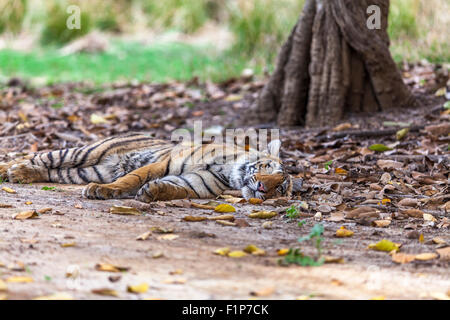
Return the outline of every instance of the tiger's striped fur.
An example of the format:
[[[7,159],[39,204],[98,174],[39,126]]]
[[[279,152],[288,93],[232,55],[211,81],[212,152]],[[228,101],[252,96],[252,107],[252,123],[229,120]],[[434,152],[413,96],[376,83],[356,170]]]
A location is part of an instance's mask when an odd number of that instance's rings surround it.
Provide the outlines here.
[[[284,173],[282,163],[278,156],[279,140],[269,143],[269,151],[261,152],[253,150],[247,151],[243,148],[234,147],[232,152],[217,144],[206,144],[199,146],[176,144],[170,141],[158,140],[140,133],[131,133],[126,135],[108,138],[80,148],[73,148],[31,155],[19,160],[15,160],[5,164],[0,164],[0,176],[8,178],[10,182],[28,183],[33,182],[48,182],[72,184],[88,184],[83,191],[85,198],[96,199],[125,198],[134,196],[138,200],[146,202],[187,198],[211,198],[231,189],[240,189],[245,198],[263,198],[290,195],[292,191],[292,182],[290,176]]]

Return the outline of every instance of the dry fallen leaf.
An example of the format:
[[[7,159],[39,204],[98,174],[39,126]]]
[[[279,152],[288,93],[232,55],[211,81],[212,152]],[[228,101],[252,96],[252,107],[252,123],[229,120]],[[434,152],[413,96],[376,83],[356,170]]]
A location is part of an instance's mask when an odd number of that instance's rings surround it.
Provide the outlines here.
[[[250,198],[248,202],[251,204],[256,205],[263,203],[264,200],[263,199],[255,198]]]
[[[274,217],[278,215],[277,214],[275,211],[258,211],[250,214],[249,215],[250,218],[265,219],[269,219]]]
[[[6,282],[15,283],[27,283],[34,282],[33,278],[26,276],[13,276],[6,279]]]
[[[105,296],[109,296],[118,297],[118,295],[117,291],[114,290],[109,288],[101,288],[97,289],[93,289],[90,291],[94,294],[102,295]]]
[[[369,244],[368,248],[374,250],[390,252],[394,250],[397,251],[399,250],[400,246],[398,243],[394,243],[388,240],[384,239],[376,243]]]
[[[7,285],[1,278],[0,280],[0,291],[7,291],[8,289]]]
[[[400,213],[407,215],[414,218],[422,218],[424,213],[424,212],[418,209],[406,209],[404,210],[400,210]]]
[[[216,206],[214,210],[217,212],[222,213],[236,212],[236,209],[232,206],[228,204],[218,204],[220,205]]]
[[[249,292],[251,296],[264,297],[272,295],[275,291],[275,288],[273,287],[268,287],[258,290]]]
[[[136,240],[146,240],[150,237],[152,232],[151,231],[147,231],[149,232],[146,232],[136,237]]]
[[[392,220],[376,220],[372,222],[372,225],[376,227],[386,227],[390,225],[391,221]]]
[[[415,260],[415,255],[408,254],[402,253],[393,252],[392,257],[392,261],[399,264],[403,264],[411,262]]]
[[[423,219],[426,221],[430,221],[437,222],[437,220],[434,216],[430,214],[424,213],[423,215]]]
[[[149,287],[150,286],[146,283],[140,283],[142,284],[135,285],[131,285],[127,286],[127,291],[131,293],[144,293],[148,291]]]
[[[191,205],[192,207],[200,209],[213,210],[214,210],[216,206],[201,204],[196,203],[192,202]]]
[[[131,268],[127,267],[125,267],[114,265],[107,263],[99,263],[95,265],[95,269],[98,271],[113,272],[118,272],[127,271]]]
[[[324,263],[338,263],[340,264],[345,262],[344,258],[340,257],[336,257],[327,255],[322,256],[323,260],[324,258]]]
[[[337,238],[338,237],[349,237],[353,236],[354,232],[345,228],[344,226],[341,226],[340,229],[337,230],[335,234]]]
[[[142,215],[142,213],[137,209],[132,207],[120,206],[115,206],[115,205],[110,208],[110,212],[111,214],[126,215]]]
[[[441,260],[448,261],[450,261],[450,246],[444,248],[438,249],[436,251],[439,255]]]
[[[168,240],[170,241],[178,238],[179,236],[180,235],[170,234],[167,234],[157,237],[158,240]]]
[[[224,248],[220,248],[215,250],[213,253],[219,255],[224,256],[228,255],[229,251],[230,253],[230,248],[226,247]]]
[[[215,219],[216,223],[226,226],[236,226],[237,224],[233,222],[225,220],[216,220]]]
[[[76,246],[76,242],[72,242],[68,243],[63,243],[59,245],[64,248],[67,247],[71,247]]]
[[[237,251],[232,251],[228,253],[228,256],[234,258],[239,258],[243,257],[247,255],[244,251],[236,250]]]
[[[56,293],[46,296],[42,296],[34,298],[32,299],[35,300],[73,300],[73,298],[70,294],[62,292],[58,292],[60,293]]]
[[[2,186],[2,190],[8,193],[15,194],[16,192],[16,191],[8,187],[4,186],[3,188]]]
[[[43,214],[49,212],[50,212],[54,209],[50,208],[44,208],[37,211],[39,214]]]
[[[22,220],[35,218],[39,216],[37,212],[35,210],[31,210],[29,211],[24,211],[19,213],[14,216],[14,219],[18,220]]]
[[[218,216],[209,217],[206,219],[211,220],[229,220],[234,221],[235,219],[236,218],[232,215],[220,215]]]
[[[182,219],[185,221],[192,222],[198,222],[207,220],[207,218],[206,217],[198,216],[186,216]]]
[[[423,261],[432,260],[438,258],[438,254],[434,253],[421,253],[423,254],[419,254],[415,255],[415,259],[418,260]]]
[[[178,278],[174,279],[167,279],[163,281],[163,283],[168,284],[185,284],[187,280],[184,278]]]
[[[249,246],[245,247],[243,251],[247,253],[249,253],[253,255],[264,255],[267,253],[262,249],[261,249],[254,245],[247,245]]]
[[[282,256],[286,255],[289,251],[291,249],[287,248],[281,248],[283,249],[278,249],[277,252],[278,256]]]

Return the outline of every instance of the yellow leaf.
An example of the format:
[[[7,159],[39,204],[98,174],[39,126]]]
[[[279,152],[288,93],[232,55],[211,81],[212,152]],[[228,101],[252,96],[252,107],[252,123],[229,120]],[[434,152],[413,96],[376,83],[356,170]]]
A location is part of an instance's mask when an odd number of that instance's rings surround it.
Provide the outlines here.
[[[404,128],[396,132],[396,138],[397,140],[401,140],[406,136],[409,131],[409,128]]]
[[[13,276],[6,279],[6,282],[15,283],[29,283],[34,281],[33,278],[26,276]]]
[[[123,267],[106,263],[100,263],[96,264],[95,268],[97,271],[114,272],[128,271],[129,269],[129,267]]]
[[[108,121],[103,117],[95,113],[90,116],[90,120],[92,124],[101,124],[108,123]]]
[[[150,286],[146,283],[140,283],[142,284],[134,285],[127,286],[127,291],[131,293],[144,293],[148,291],[149,287]]]
[[[382,205],[386,205],[387,203],[391,203],[391,200],[387,198],[383,199],[382,199],[381,203],[382,201]]]
[[[5,291],[7,290],[7,286],[5,282],[1,279],[0,280],[0,291]]]
[[[2,190],[8,193],[15,194],[16,192],[16,191],[8,187],[4,186],[3,188],[2,186]]]
[[[336,231],[336,236],[339,237],[351,237],[354,233],[353,231],[346,229],[343,225],[341,228]]]
[[[26,201],[25,203],[26,205],[30,205],[34,202],[28,201]]]
[[[394,250],[397,251],[399,250],[400,245],[396,243],[394,243],[388,240],[384,239],[376,243],[369,244],[368,248],[374,250],[390,252]]]
[[[287,254],[289,252],[289,248],[284,248],[277,250],[278,257],[279,256],[283,256]]]
[[[38,217],[38,215],[36,211],[34,210],[30,210],[32,211],[27,211],[21,212],[14,216],[14,219],[21,220],[29,219]]]
[[[76,242],[72,242],[68,243],[62,243],[60,246],[64,248],[67,247],[71,247],[76,246]]]
[[[231,250],[227,247],[223,247],[225,248],[220,248],[215,250],[214,253],[215,254],[223,256],[229,255],[228,254],[230,251]]]
[[[438,254],[434,253],[424,253],[420,254],[417,254],[415,257],[416,260],[424,261],[428,260],[432,260],[438,258]]]
[[[245,252],[238,250],[236,251],[232,251],[228,253],[228,256],[234,258],[239,258],[243,257],[247,255]]]
[[[335,171],[336,174],[342,175],[346,175],[348,174],[347,170],[340,168],[336,168]]]
[[[214,208],[216,212],[225,213],[234,212],[237,210],[234,207],[228,204],[220,204]]]
[[[251,204],[255,205],[260,204],[264,201],[263,199],[255,198],[251,198],[247,201]]]
[[[73,298],[70,294],[62,292],[61,293],[57,293],[46,296],[44,296],[33,298],[33,300],[73,300]]]
[[[421,233],[419,237],[419,242],[422,243],[424,242],[424,235]]]
[[[112,289],[106,288],[101,288],[99,289],[94,289],[90,291],[94,294],[96,294],[106,296],[111,296],[118,297],[118,292]]]
[[[137,209],[132,207],[120,206],[113,206],[110,208],[110,212],[111,214],[128,215],[142,215],[142,213]]]
[[[336,257],[327,255],[322,256],[323,260],[324,258],[324,263],[339,263],[341,264],[345,262],[344,258],[340,257]]]
[[[259,212],[254,212],[249,215],[250,218],[265,219],[269,219],[274,217],[278,215],[277,214],[275,211],[257,211]]]
[[[255,255],[264,255],[266,254],[264,250],[257,247],[258,246],[253,245],[249,245],[242,251]]]

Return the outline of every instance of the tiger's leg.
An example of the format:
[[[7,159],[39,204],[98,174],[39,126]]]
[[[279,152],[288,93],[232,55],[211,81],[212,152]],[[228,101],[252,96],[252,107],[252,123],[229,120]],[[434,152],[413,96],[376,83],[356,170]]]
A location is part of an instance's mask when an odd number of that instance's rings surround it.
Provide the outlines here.
[[[136,195],[137,192],[147,181],[163,177],[168,169],[168,161],[164,159],[164,161],[153,163],[137,169],[131,172],[111,183],[106,184],[90,183],[84,188],[82,193],[84,197],[91,199],[111,199],[124,198]]]
[[[144,202],[149,202],[161,200],[171,200],[187,198],[213,198],[230,188],[226,183],[208,170],[199,170],[197,171],[178,176],[166,176],[160,179],[154,180],[147,183],[138,191],[135,199]]]

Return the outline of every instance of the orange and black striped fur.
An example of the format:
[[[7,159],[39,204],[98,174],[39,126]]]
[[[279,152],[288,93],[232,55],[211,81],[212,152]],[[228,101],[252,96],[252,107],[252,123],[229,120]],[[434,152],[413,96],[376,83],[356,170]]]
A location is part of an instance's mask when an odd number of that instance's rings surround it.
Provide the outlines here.
[[[32,155],[0,165],[0,175],[12,182],[28,183],[33,182],[49,182],[71,184],[87,184],[83,191],[85,197],[91,199],[127,198],[135,196],[137,200],[148,202],[159,200],[168,200],[184,198],[213,198],[227,190],[241,189],[244,198],[265,198],[290,195],[292,191],[292,182],[290,176],[285,173],[278,152],[281,142],[277,140],[270,143],[268,149],[262,152],[235,147],[232,151],[224,150],[222,145],[206,144],[199,146],[176,144],[169,141],[158,140],[140,133],[131,133],[126,135],[108,138],[80,148],[73,148]]]

